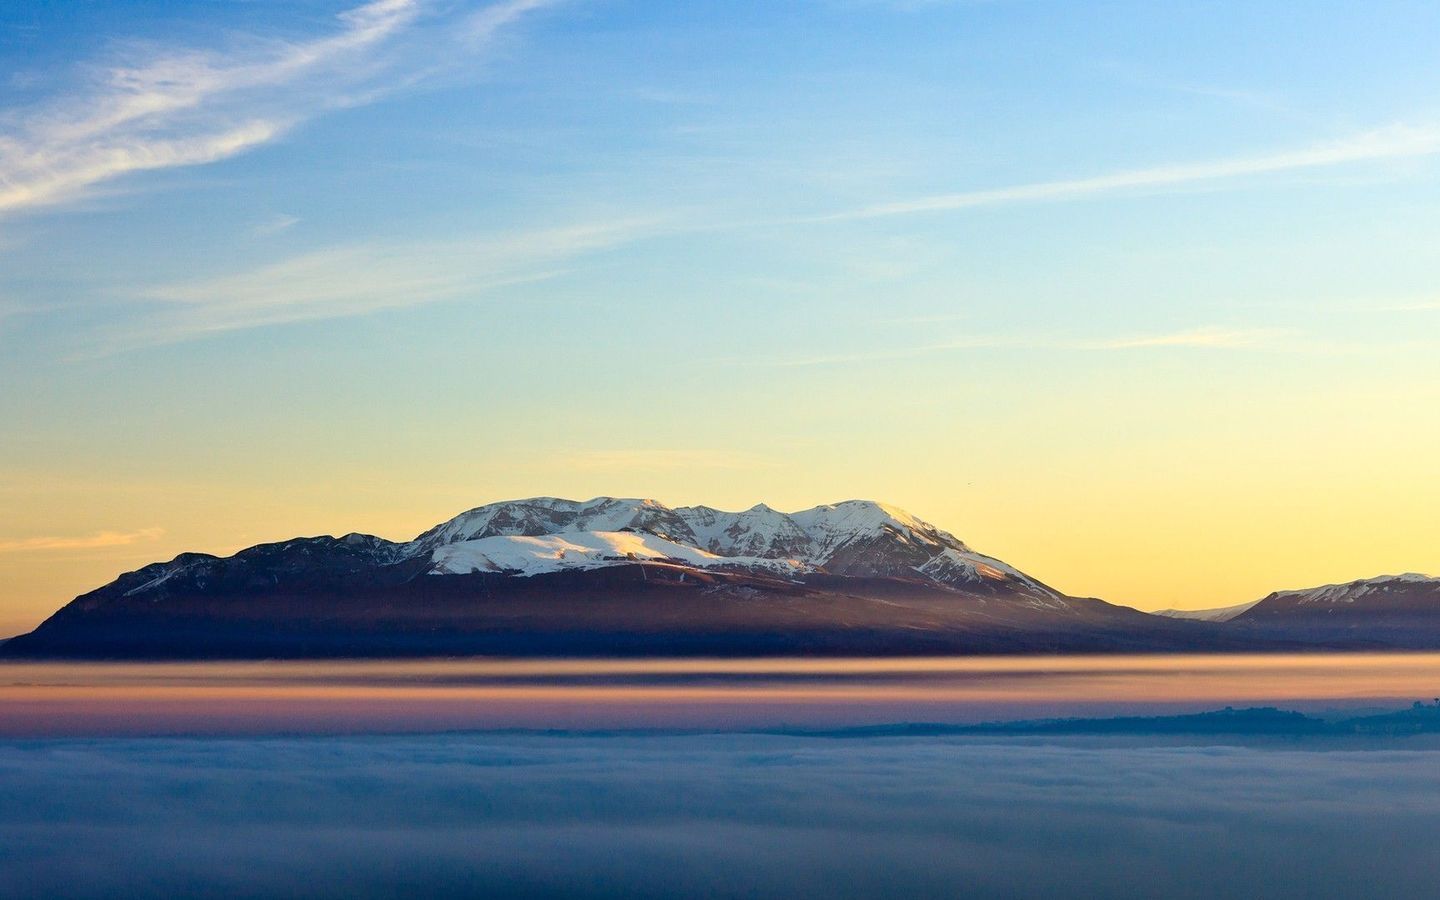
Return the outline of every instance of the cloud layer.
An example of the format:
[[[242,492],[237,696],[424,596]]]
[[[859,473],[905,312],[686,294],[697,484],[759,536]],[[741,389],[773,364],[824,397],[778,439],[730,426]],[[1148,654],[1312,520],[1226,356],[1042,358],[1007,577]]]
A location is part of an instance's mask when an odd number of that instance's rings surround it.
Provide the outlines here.
[[[934,897],[973,896],[1204,897],[1425,896],[1440,860],[1440,769],[1431,750],[1368,751],[972,743],[940,739],[825,739],[730,735],[599,737],[467,735],[411,738],[37,742],[0,744],[0,856],[9,896],[110,895],[547,896],[622,897],[699,896]]]

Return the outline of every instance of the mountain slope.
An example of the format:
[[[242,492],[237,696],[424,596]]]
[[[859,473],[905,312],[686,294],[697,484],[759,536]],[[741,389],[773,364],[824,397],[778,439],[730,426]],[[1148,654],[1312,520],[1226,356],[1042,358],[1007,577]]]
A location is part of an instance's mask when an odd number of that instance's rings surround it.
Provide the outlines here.
[[[227,558],[190,553],[142,568],[77,598],[32,632],[4,646],[6,654],[141,657],[488,654],[704,654],[809,653],[884,654],[1175,650],[1242,642],[1210,624],[1168,620],[1091,599],[1067,597],[998,559],[977,553],[952,535],[894,507],[868,501],[848,501],[787,514],[763,505],[735,513],[700,506],[671,509],[655,501],[604,497],[585,502],[537,497],[476,507],[400,544],[369,535],[306,538],[252,547]]]

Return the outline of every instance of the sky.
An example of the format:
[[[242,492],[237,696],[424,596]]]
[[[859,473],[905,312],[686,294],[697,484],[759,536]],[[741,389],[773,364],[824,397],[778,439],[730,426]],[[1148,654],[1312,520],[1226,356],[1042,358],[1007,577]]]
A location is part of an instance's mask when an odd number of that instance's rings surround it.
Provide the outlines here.
[[[0,9],[0,635],[25,630],[78,593],[185,549],[225,554],[264,540],[358,530],[403,540],[473,505],[523,496],[632,496],[740,510],[762,501],[786,511],[858,496],[896,504],[1065,591],[1145,608],[1224,606],[1290,588],[1405,571],[1440,572],[1440,92],[1432,51],[1440,10],[1433,3],[1197,3],[886,0],[680,4],[582,0],[42,4],[21,0]]]

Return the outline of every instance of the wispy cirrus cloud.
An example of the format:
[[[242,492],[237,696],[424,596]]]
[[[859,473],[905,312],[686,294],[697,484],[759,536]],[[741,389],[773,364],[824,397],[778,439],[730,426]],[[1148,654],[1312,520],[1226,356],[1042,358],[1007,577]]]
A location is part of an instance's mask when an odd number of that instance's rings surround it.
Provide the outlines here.
[[[136,292],[133,299],[144,305],[125,330],[104,334],[95,352],[102,353],[183,341],[219,333],[271,325],[344,317],[484,294],[495,289],[554,277],[568,260],[646,237],[662,227],[657,219],[622,219],[513,233],[426,242],[375,242],[341,246],[301,255],[240,274],[149,287]]]
[[[942,194],[870,205],[812,218],[816,222],[854,220],[961,210],[1018,203],[1057,202],[1104,195],[1183,186],[1253,176],[1324,168],[1348,164],[1433,156],[1440,152],[1440,127],[1396,125],[1302,148],[1266,154],[1194,163],[1163,165],[1083,178],[1043,181],[992,189]]]
[[[300,40],[238,35],[230,50],[132,46],[121,61],[95,68],[82,88],[68,90],[33,108],[0,112],[0,217],[76,201],[128,174],[218,162],[270,143],[300,123],[330,109],[369,102],[424,76],[448,51],[457,53],[527,13],[555,0],[512,0],[472,11],[457,24],[466,32],[458,39],[425,40],[424,52],[398,46],[433,12],[419,0],[374,0],[341,13],[331,33]],[[456,15],[449,6],[433,13],[440,18]]]
[[[19,124],[0,138],[0,215],[72,201],[96,186],[129,173],[214,162],[271,141],[301,119],[337,101],[334,92],[366,77],[365,56],[413,21],[419,10],[414,0],[377,0],[341,14],[336,32],[308,41],[261,41],[232,52],[161,48],[132,49],[130,60],[100,69],[79,96],[70,92],[38,108],[12,114]]]
[[[482,41],[487,40],[500,30],[506,27],[528,14],[554,5],[565,0],[509,0],[493,4],[470,14],[464,26],[464,38],[473,41]]]
[[[287,214],[278,214],[252,227],[251,233],[258,237],[266,237],[288,231],[301,221],[299,217]]]
[[[155,541],[165,534],[163,528],[145,528],[130,532],[102,531],[82,536],[48,536],[7,540],[0,540],[0,553],[17,553],[41,551],[108,548]]]
[[[802,367],[899,360],[970,349],[1044,350],[1094,352],[1154,349],[1249,350],[1279,351],[1304,349],[1306,345],[1293,340],[1292,332],[1278,329],[1236,329],[1206,327],[1179,331],[1124,335],[1102,338],[1078,338],[1050,335],[977,335],[918,345],[870,351],[794,357],[761,361],[760,365],[779,367]]]

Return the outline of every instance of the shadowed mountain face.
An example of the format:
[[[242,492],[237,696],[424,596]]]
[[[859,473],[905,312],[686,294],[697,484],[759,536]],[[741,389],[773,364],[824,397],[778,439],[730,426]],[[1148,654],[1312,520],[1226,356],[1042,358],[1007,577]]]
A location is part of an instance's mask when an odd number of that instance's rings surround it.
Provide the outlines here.
[[[882,654],[1149,651],[1242,646],[1212,624],[1166,620],[1096,600],[1067,597],[1004,562],[975,552],[958,539],[896,508],[856,500],[786,515],[763,505],[736,514],[699,506],[671,509],[653,501],[601,498],[586,502],[539,498],[489,505],[468,511],[403,544],[361,534],[298,539],[250,548],[227,558],[192,553],[141,568],[73,601],[32,633],[5,646],[6,654],[119,657],[361,656],[454,654],[705,655],[794,654]]]

